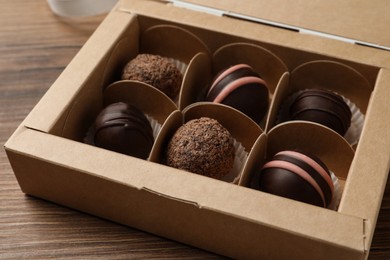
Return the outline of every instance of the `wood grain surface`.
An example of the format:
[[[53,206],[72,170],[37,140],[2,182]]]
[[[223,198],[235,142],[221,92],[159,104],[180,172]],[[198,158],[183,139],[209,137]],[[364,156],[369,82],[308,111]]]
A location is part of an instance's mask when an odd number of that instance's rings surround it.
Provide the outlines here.
[[[182,259],[217,259],[222,257],[194,248],[131,228],[123,226],[35,198],[24,195],[21,191],[3,149],[0,152],[0,259],[34,258],[38,259],[59,258],[86,259],[96,258],[111,259],[149,259],[153,258]],[[12,133],[55,80],[105,16],[88,18],[66,19],[57,17],[51,13],[45,0],[0,0],[0,143],[2,147]],[[390,185],[387,184],[369,259],[390,259]]]

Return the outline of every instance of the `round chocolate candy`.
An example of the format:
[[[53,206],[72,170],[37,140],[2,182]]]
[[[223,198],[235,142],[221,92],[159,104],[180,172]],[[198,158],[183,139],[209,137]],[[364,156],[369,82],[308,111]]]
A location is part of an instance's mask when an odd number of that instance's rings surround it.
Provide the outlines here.
[[[258,123],[262,120],[266,113],[268,108],[269,98],[269,91],[266,83],[249,65],[243,64],[237,64],[221,72],[217,75],[210,88],[207,95],[206,100],[212,102],[221,103],[232,107],[240,111],[248,116]]]
[[[351,110],[342,97],[331,91],[323,89],[307,89],[298,94],[293,101],[290,107],[289,112],[290,116],[289,120],[304,120],[319,123],[332,129],[341,135],[344,136],[351,124]]]
[[[313,155],[308,155],[301,152],[286,150],[278,153],[268,162],[261,168],[259,179],[259,187],[261,191],[315,205],[327,208],[332,200],[334,189],[333,183],[328,169],[322,161]]]
[[[174,100],[179,93],[183,77],[182,74],[175,64],[171,62],[168,58],[157,55],[147,54],[138,54],[136,57],[127,63],[123,70],[121,78],[123,80],[134,80],[142,82],[151,85],[164,93],[169,97]]]
[[[120,102],[108,106],[100,112],[95,121],[94,142],[96,146],[139,158],[145,159],[149,156],[154,140],[152,127],[145,115],[136,107],[132,105]]]
[[[229,173],[233,166],[234,160],[234,150],[233,139],[229,131],[220,124],[217,120],[207,117],[203,117],[198,119],[193,119],[182,126],[177,130],[168,144],[167,151],[167,165],[173,167],[214,178],[220,179]]]

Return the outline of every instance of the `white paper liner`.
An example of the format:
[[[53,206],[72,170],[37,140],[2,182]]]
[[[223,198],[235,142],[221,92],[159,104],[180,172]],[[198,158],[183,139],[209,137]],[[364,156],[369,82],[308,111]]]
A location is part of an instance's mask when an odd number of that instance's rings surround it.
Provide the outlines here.
[[[171,62],[178,68],[182,75],[183,79],[182,83],[183,83],[186,70],[187,70],[188,65],[185,63],[179,60],[171,58],[169,58],[167,59]],[[181,89],[180,89],[178,94],[174,99],[175,104],[178,105],[180,93],[181,93]],[[182,88],[182,85],[184,84],[181,84],[180,88]]]
[[[153,135],[155,141],[162,127],[162,125],[150,115],[145,114],[146,117],[150,123],[153,131]],[[95,126],[93,123],[89,128],[83,140],[84,142],[84,143],[95,146],[94,140],[95,130],[94,132]],[[150,157],[146,158],[149,159],[149,158]]]
[[[153,132],[154,139],[156,139],[162,127],[162,125],[156,120],[151,116],[146,114],[145,115],[146,117],[150,123],[152,128]]]
[[[184,78],[184,75],[187,69],[188,65],[185,63],[179,60],[171,58],[168,58],[168,60],[174,64],[179,70],[182,74]]]
[[[364,115],[357,106],[348,99],[343,96],[342,97],[348,106],[350,107],[352,115],[351,120],[351,124],[344,137],[351,145],[353,145],[357,144],[361,134],[364,123],[365,117]]]
[[[333,182],[334,187],[334,191],[332,201],[328,207],[328,209],[337,210],[341,200],[342,193],[342,189],[340,185],[339,181],[336,175],[331,171],[330,170],[330,174]]]
[[[94,135],[95,133],[94,128],[95,130],[95,126],[96,125],[92,124],[87,131],[87,132],[83,140],[84,143],[95,146],[94,139]]]
[[[246,161],[248,157],[248,152],[245,151],[245,149],[240,142],[239,142],[234,139],[234,143],[233,144],[235,149],[235,153],[234,162],[233,166],[229,173],[222,178],[220,179],[223,181],[233,183],[238,183],[244,164]]]
[[[351,111],[352,116],[351,117],[351,124],[344,136],[344,137],[350,145],[354,145],[358,143],[363,126],[365,116],[355,104],[347,98],[339,94],[339,93],[332,91],[336,94],[342,97],[345,102],[349,107]],[[288,112],[290,107],[292,103],[298,95],[304,91],[309,90],[307,89],[301,90],[294,93],[287,98],[284,102],[279,110],[279,113],[276,120],[276,124],[282,123],[284,118],[288,118]]]

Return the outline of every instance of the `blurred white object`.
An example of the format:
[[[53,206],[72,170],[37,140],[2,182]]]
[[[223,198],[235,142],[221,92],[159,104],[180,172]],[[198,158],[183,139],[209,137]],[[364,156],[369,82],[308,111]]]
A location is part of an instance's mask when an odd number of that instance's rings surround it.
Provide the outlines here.
[[[54,13],[60,16],[68,17],[73,16],[90,16],[102,14],[110,11],[119,0],[47,0],[50,7]]]

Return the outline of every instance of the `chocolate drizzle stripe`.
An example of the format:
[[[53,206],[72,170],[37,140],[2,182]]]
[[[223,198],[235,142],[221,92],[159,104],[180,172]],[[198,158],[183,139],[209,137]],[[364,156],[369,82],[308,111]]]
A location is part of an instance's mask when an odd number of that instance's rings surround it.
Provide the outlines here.
[[[324,207],[326,207],[326,203],[325,196],[322,190],[315,180],[304,170],[298,166],[289,162],[278,160],[274,160],[267,163],[263,166],[263,169],[268,168],[278,168],[287,170],[295,174],[296,174],[306,181],[315,188],[315,189],[320,196],[323,202]]]
[[[266,82],[262,79],[257,77],[251,76],[249,77],[244,77],[233,81],[224,88],[217,96],[214,100],[213,102],[220,103],[231,93],[238,88],[244,86],[248,84],[259,84],[261,88],[262,87],[266,86]]]
[[[239,64],[225,70],[219,73],[216,77],[217,79],[213,80],[214,83],[207,96],[207,100],[211,102],[215,101],[214,100],[223,89],[232,82],[243,77],[248,77],[252,76],[256,77],[261,78],[258,73],[253,70],[249,65],[241,64]],[[220,75],[224,75],[224,77],[220,77]]]
[[[293,157],[299,160],[303,161],[308,164],[319,173],[322,178],[326,181],[330,188],[333,195],[334,189],[334,185],[329,173],[320,165],[314,160],[304,154],[293,151],[283,151],[276,154],[277,155],[285,155]]]
[[[132,105],[120,102],[109,105],[105,108],[98,116],[95,121],[94,130],[94,143],[106,143],[102,146],[108,145],[112,141],[107,138],[101,142],[97,140],[102,133],[112,132],[114,128],[116,133],[127,134],[134,133],[130,136],[138,136],[138,139],[142,139],[146,141],[147,145],[153,144],[154,140],[153,131],[152,127],[149,121],[145,115],[136,107]],[[114,150],[117,151],[122,152],[124,151]]]
[[[119,127],[120,130],[129,131],[136,131],[140,134],[146,139],[150,142],[153,142],[154,140],[153,136],[149,135],[148,133],[144,131],[144,126],[135,124],[131,123],[133,122],[125,121],[119,121],[112,120],[109,124],[105,124],[102,126],[96,129],[94,134],[95,138],[101,130],[102,131],[107,128],[115,127]]]
[[[317,111],[327,113],[331,115],[336,118],[343,132],[347,131],[350,125],[350,120],[352,113],[348,105],[344,102],[343,98],[335,93],[319,89],[313,89],[304,92],[297,96],[294,101],[292,106],[294,113],[291,114],[291,117],[295,119],[300,119],[301,114],[311,111]]]
[[[138,117],[134,114],[129,114],[125,115],[119,116],[115,118],[106,119],[99,127],[100,128],[104,128],[115,125],[121,125],[126,126],[124,125],[138,126],[141,128],[147,128],[151,129],[150,122],[145,118],[147,117],[143,118]]]
[[[214,82],[210,88],[208,92],[208,96],[210,93],[220,81],[226,77],[230,74],[234,73],[236,71],[244,68],[247,69],[251,70],[251,68],[249,65],[243,64],[240,64],[233,66],[229,68],[224,71],[218,76],[217,77],[214,81]]]
[[[326,204],[327,206],[332,200],[333,194],[331,188],[327,182],[323,178],[317,170],[312,167],[304,161],[288,155],[274,155],[273,160],[283,161],[291,163],[299,167],[303,170],[305,171],[314,179],[321,189],[324,195]]]
[[[332,99],[327,97],[322,97],[317,95],[313,95],[311,96],[301,97],[296,100],[304,100],[305,103],[307,107],[314,107],[313,97],[316,100],[328,100],[328,102],[324,102],[323,105],[325,109],[326,107],[329,111],[332,108],[336,108],[339,112],[340,115],[344,115],[347,118],[351,116],[351,112],[349,107],[344,103],[343,103],[339,100]]]
[[[349,127],[349,126],[346,121],[347,120],[343,120],[341,115],[332,111],[328,110],[318,107],[313,107],[309,108],[303,108],[299,110],[294,112],[291,116],[292,119],[300,119],[305,118],[305,113],[312,111],[315,111],[325,113],[330,115],[334,117],[339,123],[338,125],[340,126],[343,132],[347,131]]]
[[[326,100],[329,102],[324,103],[324,106],[330,107],[335,106],[342,111],[348,115],[352,114],[351,113],[350,109],[341,98],[338,98],[338,96],[334,97],[329,96],[331,95],[326,95],[326,93],[323,94],[325,95],[321,95],[321,93],[312,93],[314,94],[308,93],[304,93],[302,94],[296,98],[295,102],[302,100],[308,100],[307,103],[309,107],[314,105],[313,99],[320,100]]]

